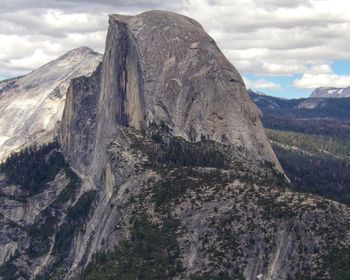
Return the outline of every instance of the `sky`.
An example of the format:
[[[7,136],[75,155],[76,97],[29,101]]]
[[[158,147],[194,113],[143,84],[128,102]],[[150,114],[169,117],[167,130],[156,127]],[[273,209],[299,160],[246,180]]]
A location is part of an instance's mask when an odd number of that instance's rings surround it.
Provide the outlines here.
[[[214,39],[222,51],[242,75],[248,88],[275,96],[287,98],[308,97],[314,88],[324,86],[345,87],[350,86],[350,1],[344,0],[180,0],[173,1],[155,0],[36,0],[1,0],[0,9],[0,79],[10,78],[27,73],[72,49],[82,46],[88,46],[99,52],[103,53],[108,22],[108,14],[118,13],[123,14],[135,14],[152,9],[167,10],[183,14],[196,19]]]

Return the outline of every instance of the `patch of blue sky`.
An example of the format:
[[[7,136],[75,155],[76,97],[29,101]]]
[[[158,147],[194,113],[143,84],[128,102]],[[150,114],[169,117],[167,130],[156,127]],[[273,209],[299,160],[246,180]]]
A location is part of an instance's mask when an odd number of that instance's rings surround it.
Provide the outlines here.
[[[350,60],[335,60],[337,61],[333,61],[331,65],[335,73],[339,75],[345,75],[349,76],[350,74]]]
[[[303,98],[309,97],[312,91],[313,90],[307,89],[303,89],[293,86],[293,82],[298,79],[300,79],[302,75],[300,74],[288,76],[262,76],[254,74],[249,74],[242,75],[254,84],[254,81],[264,80],[276,84],[280,85],[280,88],[275,89],[267,88],[256,88],[252,87],[252,89],[272,96],[290,99]]]

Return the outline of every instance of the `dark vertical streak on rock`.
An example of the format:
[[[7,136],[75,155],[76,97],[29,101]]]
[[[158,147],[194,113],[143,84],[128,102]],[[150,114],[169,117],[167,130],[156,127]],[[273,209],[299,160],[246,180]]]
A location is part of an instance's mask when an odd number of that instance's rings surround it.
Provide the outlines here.
[[[128,44],[128,38],[126,28],[126,24],[121,23],[119,27],[120,27],[121,38],[119,42],[119,51],[117,55],[117,64],[116,62],[117,67],[120,67],[116,73],[117,77],[116,76],[117,82],[117,98],[118,102],[117,105],[118,107],[116,119],[117,123],[124,126],[128,126],[129,122],[128,117],[125,106],[126,102],[127,88],[127,66]]]
[[[135,122],[139,122],[140,128],[143,124],[144,120],[144,108],[143,85],[143,79],[141,67],[140,57],[136,40],[130,32],[126,23],[118,22],[118,27],[117,32],[119,33],[117,45],[118,50],[116,58],[116,79],[117,109],[116,122],[123,126],[135,125]],[[134,102],[136,97],[140,102],[140,109]],[[140,110],[140,119],[135,119],[138,114],[137,110]]]

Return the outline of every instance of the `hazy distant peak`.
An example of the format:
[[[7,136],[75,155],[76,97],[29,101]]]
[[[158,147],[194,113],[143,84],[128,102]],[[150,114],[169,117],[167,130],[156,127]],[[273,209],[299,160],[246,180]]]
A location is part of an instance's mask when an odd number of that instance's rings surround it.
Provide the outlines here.
[[[69,51],[65,54],[65,56],[81,54],[83,55],[86,54],[97,53],[91,48],[86,46],[82,46],[77,48],[76,48]]]
[[[321,87],[317,88],[311,93],[310,97],[313,98],[337,98],[350,97],[350,86],[346,88],[328,87]]]

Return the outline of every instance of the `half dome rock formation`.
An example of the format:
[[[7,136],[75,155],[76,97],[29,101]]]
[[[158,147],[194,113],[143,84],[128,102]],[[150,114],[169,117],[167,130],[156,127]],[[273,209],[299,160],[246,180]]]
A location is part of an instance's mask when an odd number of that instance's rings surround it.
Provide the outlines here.
[[[0,85],[0,162],[12,152],[34,144],[34,143],[41,144],[52,140],[54,136],[57,132],[58,124],[61,120],[64,106],[66,93],[71,79],[84,75],[89,75],[94,71],[98,64],[102,59],[102,55],[95,52],[91,49],[86,47],[81,47],[71,51],[25,76],[1,82]]]
[[[130,126],[140,130],[146,128],[152,123],[165,123],[172,131],[173,135],[180,136],[189,141],[196,142],[204,138],[227,144],[232,144],[245,150],[249,158],[259,161],[272,161],[278,170],[282,170],[272,150],[260,121],[258,114],[247,93],[243,80],[238,72],[221,52],[214,41],[196,21],[187,17],[169,12],[159,11],[150,11],[135,16],[111,15],[103,63],[90,79],[83,78],[74,80],[68,94],[68,100],[62,123],[60,141],[75,168],[87,174],[94,174],[94,171],[86,169],[86,163],[96,166],[103,166],[104,161],[100,158],[108,142],[112,139],[120,126]],[[90,120],[85,123],[82,118]],[[90,105],[87,111],[86,103]]]

